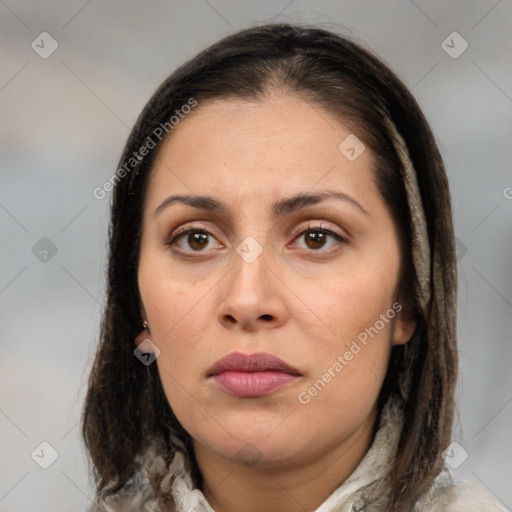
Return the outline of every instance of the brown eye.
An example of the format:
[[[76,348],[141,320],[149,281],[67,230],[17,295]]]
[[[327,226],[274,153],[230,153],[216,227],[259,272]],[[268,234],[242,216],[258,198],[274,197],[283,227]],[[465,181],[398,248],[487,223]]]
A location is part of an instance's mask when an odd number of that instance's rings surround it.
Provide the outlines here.
[[[325,243],[327,238],[325,233],[316,231],[311,231],[306,233],[305,238],[306,244],[309,248],[314,249],[320,249]]]
[[[208,246],[210,239],[214,239],[212,234],[203,228],[197,227],[192,227],[187,229],[179,231],[172,235],[171,239],[167,243],[168,246],[172,246],[177,245],[181,251],[191,253],[196,252],[204,252],[204,249]]]
[[[308,226],[308,228],[297,235],[296,240],[303,239],[305,247],[302,248],[308,249],[314,252],[328,252],[331,248],[348,242],[345,239],[337,233],[329,229],[324,228],[320,226],[317,227],[313,226]],[[329,247],[329,238],[330,239],[334,240]],[[326,244],[328,247],[325,248]],[[319,250],[324,249],[323,251]]]
[[[200,250],[207,246],[208,242],[208,236],[202,233],[199,233],[196,232],[188,234],[187,238],[187,242],[192,249],[196,250]]]

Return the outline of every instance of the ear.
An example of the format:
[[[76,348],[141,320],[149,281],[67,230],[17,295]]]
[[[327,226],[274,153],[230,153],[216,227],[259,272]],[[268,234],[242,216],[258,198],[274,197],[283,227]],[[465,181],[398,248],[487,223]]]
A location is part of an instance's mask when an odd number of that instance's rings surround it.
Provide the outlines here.
[[[397,313],[394,319],[394,322],[392,330],[392,345],[404,345],[411,339],[415,331],[417,324],[416,316],[408,309],[403,306]]]

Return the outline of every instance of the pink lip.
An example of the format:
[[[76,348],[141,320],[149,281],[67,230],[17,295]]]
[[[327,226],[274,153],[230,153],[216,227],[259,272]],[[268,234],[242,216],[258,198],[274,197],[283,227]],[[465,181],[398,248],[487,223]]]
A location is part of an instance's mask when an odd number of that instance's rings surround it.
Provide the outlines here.
[[[265,353],[245,354],[238,352],[234,352],[220,359],[210,370],[208,375],[223,390],[233,395],[241,397],[258,397],[267,395],[271,393],[302,376],[298,370],[273,355]]]

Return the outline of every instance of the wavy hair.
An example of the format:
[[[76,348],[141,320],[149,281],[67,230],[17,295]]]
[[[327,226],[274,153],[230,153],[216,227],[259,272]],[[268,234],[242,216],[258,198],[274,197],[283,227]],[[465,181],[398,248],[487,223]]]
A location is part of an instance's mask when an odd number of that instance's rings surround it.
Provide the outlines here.
[[[417,315],[417,330],[407,345],[393,347],[387,373],[378,400],[379,412],[392,394],[401,397],[405,419],[397,454],[391,473],[391,510],[398,512],[409,510],[414,502],[431,484],[444,465],[440,455],[449,443],[454,410],[454,390],[457,376],[456,307],[457,276],[450,196],[444,165],[432,132],[417,102],[404,84],[380,59],[358,42],[318,27],[286,24],[267,24],[239,31],[217,42],[175,70],[154,93],[140,114],[129,136],[116,173],[111,208],[106,299],[101,322],[98,347],[92,366],[82,420],[82,435],[91,460],[97,490],[117,492],[138,472],[144,439],[165,435],[171,451],[177,449],[171,438],[191,448],[191,437],[179,424],[164,394],[156,365],[143,366],[134,355],[134,339],[141,330],[141,306],[137,276],[143,208],[148,179],[165,136],[143,155],[141,149],[170,118],[193,98],[199,106],[210,99],[231,98],[258,101],[275,91],[296,95],[337,117],[363,141],[372,152],[374,162],[373,177],[399,232],[402,252],[401,289],[404,303]],[[418,280],[412,261],[411,220],[398,156],[383,118],[383,111],[404,140],[416,174],[426,219],[430,252],[430,298],[426,306],[419,305]],[[193,469],[197,482],[201,478],[196,464]]]

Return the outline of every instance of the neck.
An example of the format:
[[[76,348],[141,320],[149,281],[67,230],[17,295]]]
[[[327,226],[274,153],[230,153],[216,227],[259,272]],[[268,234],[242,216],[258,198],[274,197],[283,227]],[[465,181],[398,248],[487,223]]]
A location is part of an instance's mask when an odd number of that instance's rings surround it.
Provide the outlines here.
[[[204,446],[194,442],[194,453],[203,478],[202,492],[215,512],[259,512],[263,509],[267,512],[307,512],[316,510],[351,474],[364,456],[372,441],[377,413],[374,409],[365,422],[348,438],[334,447],[330,446],[314,458],[292,466],[282,466],[263,469],[252,467],[226,460]]]

